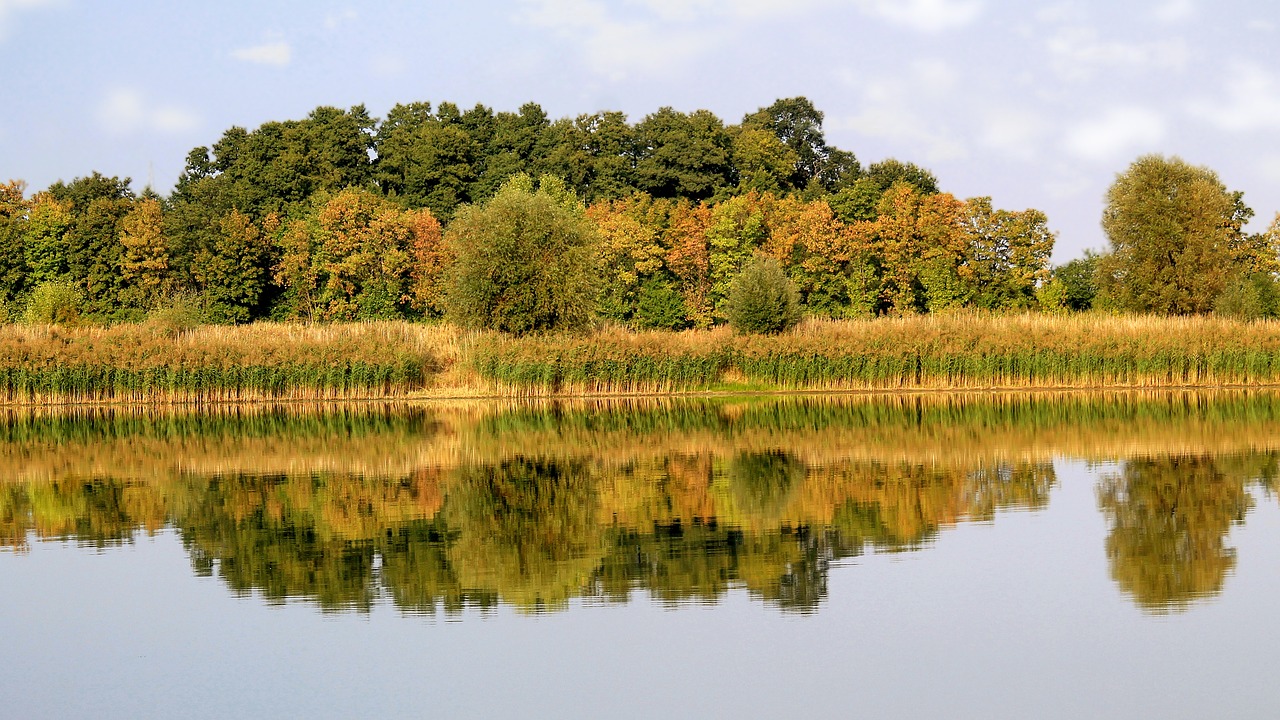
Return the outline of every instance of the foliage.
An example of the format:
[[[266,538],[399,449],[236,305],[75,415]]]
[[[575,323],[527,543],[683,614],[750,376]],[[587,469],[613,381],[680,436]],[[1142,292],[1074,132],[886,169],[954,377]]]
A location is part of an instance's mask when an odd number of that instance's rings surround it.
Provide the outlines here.
[[[727,304],[727,312],[729,323],[734,330],[741,333],[778,333],[793,327],[799,322],[801,315],[798,292],[775,259],[765,258],[748,263],[732,284]]]
[[[584,208],[560,180],[543,175],[536,190],[527,174],[510,179],[487,204],[463,208],[447,229],[445,241],[455,259],[447,300],[450,316],[462,325],[520,333],[582,327],[591,319],[598,282],[596,255],[597,232],[586,217]]]
[[[1280,313],[1280,289],[1274,276],[1261,273],[1256,273],[1248,276],[1240,276],[1233,279],[1215,301],[1214,313],[1245,321],[1277,317]]]
[[[1120,308],[1132,311],[1183,314],[1209,312],[1229,280],[1250,258],[1241,249],[1243,238],[1242,227],[1253,213],[1242,203],[1241,194],[1229,191],[1211,169],[1190,165],[1179,158],[1150,155],[1139,158],[1123,173],[1119,174],[1108,192],[1102,223],[1111,244],[1111,253],[1100,261],[1104,290]]]
[[[80,318],[85,299],[79,289],[67,282],[46,282],[36,287],[28,297],[24,317],[25,322],[30,324],[75,325]]]

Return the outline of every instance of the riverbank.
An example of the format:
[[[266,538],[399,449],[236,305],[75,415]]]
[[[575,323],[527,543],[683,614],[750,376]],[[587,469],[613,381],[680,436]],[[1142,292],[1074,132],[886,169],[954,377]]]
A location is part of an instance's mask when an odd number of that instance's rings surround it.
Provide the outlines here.
[[[356,399],[538,397],[736,392],[1092,389],[1103,388],[1256,387],[1280,384],[1280,322],[1247,323],[1218,318],[950,315],[851,321],[808,321],[790,333],[774,336],[738,336],[726,328],[680,332],[633,332],[614,328],[591,333],[523,337],[466,331],[453,326],[387,322],[322,325],[260,323],[241,327],[210,326],[181,330],[146,324],[91,328],[0,327],[0,396],[11,405],[98,402],[222,402]]]

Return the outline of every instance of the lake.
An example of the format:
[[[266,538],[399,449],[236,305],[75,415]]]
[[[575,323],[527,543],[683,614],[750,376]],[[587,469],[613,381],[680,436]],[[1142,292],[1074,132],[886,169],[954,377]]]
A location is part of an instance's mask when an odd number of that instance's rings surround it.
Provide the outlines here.
[[[1280,621],[1271,619],[1280,589],[1280,395],[1259,391],[795,397],[210,408],[206,409],[11,411],[0,417],[0,622],[0,717],[26,718],[267,717],[759,717],[996,718],[1273,717],[1280,655]]]

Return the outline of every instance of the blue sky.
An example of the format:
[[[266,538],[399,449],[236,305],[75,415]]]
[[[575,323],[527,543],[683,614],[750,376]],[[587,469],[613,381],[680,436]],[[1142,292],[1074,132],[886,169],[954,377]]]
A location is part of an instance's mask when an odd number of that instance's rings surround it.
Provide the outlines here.
[[[1259,230],[1280,210],[1280,4],[1251,0],[1084,0],[1040,3],[1021,0],[499,0],[363,4],[319,1],[180,3],[158,1],[0,0],[0,178],[24,178],[34,190],[96,170],[169,191],[190,148],[213,143],[227,127],[301,117],[316,106],[365,104],[376,117],[398,102],[450,100],[466,108],[478,102],[506,111],[535,100],[555,118],[615,108],[636,121],[665,104],[687,111],[706,107],[730,123],[780,97],[807,95],[826,115],[827,139],[869,163],[889,156],[915,161],[935,171],[944,189],[963,197],[991,194],[1000,207],[1045,209],[1058,236],[1057,261],[1106,245],[1098,225],[1103,193],[1116,174],[1142,152],[1161,152],[1211,167],[1257,211]]]

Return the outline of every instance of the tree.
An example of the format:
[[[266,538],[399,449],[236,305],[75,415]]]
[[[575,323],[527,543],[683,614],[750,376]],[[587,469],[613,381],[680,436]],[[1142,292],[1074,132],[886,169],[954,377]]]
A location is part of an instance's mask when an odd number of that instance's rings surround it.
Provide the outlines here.
[[[732,140],[720,119],[708,111],[699,110],[687,115],[665,107],[645,118],[635,128],[638,150],[636,172],[638,188],[658,198],[687,198],[697,200],[709,198],[721,188],[732,186]]]
[[[120,270],[122,248],[119,241],[122,221],[133,207],[134,198],[128,178],[107,177],[95,172],[87,177],[77,178],[70,183],[57,182],[49,188],[49,196],[68,205],[71,221],[62,236],[67,279],[83,291],[88,312],[106,316],[114,315],[123,309],[121,294],[123,283]]]
[[[727,304],[727,313],[730,324],[735,331],[742,333],[778,333],[794,327],[801,318],[798,292],[777,261],[772,258],[757,258],[746,265],[739,276],[733,281]]]
[[[12,180],[0,185],[0,303],[6,303],[20,296],[27,288],[28,271],[24,251],[24,240],[29,209],[29,205],[25,197],[25,185],[20,181]]]
[[[1053,282],[1060,282],[1063,287],[1063,300],[1066,308],[1075,311],[1084,311],[1092,308],[1096,297],[1099,291],[1097,279],[1100,255],[1087,250],[1084,257],[1074,259],[1052,271]]]
[[[234,210],[222,219],[216,241],[212,247],[200,251],[196,259],[195,276],[203,292],[208,315],[214,322],[240,323],[249,321],[260,303],[268,278],[263,257],[266,253],[266,243],[259,228],[243,213]]]
[[[1102,223],[1111,245],[1111,253],[1103,259],[1101,276],[1107,296],[1121,309],[1168,314],[1208,313],[1229,281],[1249,260],[1242,229],[1253,212],[1243,204],[1241,194],[1229,191],[1210,168],[1190,165],[1181,159],[1147,154],[1137,160],[1124,172],[1119,174],[1107,194]]]
[[[857,178],[861,169],[853,154],[828,146],[822,126],[824,115],[805,96],[776,100],[773,104],[744,117],[741,127],[762,129],[771,133],[792,152],[790,173],[786,179],[789,185],[797,189],[804,189],[812,184],[830,192]]]
[[[162,208],[159,201],[152,196],[137,201],[131,211],[121,220],[121,278],[125,285],[122,291],[122,299],[127,306],[142,309],[149,309],[165,294],[169,271],[168,243],[164,235]]]
[[[446,229],[445,242],[455,258],[447,299],[449,314],[462,325],[495,329],[517,334],[556,329],[582,328],[593,315],[599,275],[596,262],[597,234],[576,197],[556,177],[542,176],[535,190],[533,179],[519,174],[508,181],[491,200],[481,206],[465,206]]]
[[[1049,280],[1048,264],[1055,238],[1048,228],[1047,216],[1041,211],[1030,209],[1020,212],[994,209],[989,196],[966,200],[964,224],[971,247],[972,278],[974,285],[974,304],[985,309],[1028,309],[1036,304],[1036,288]]]

